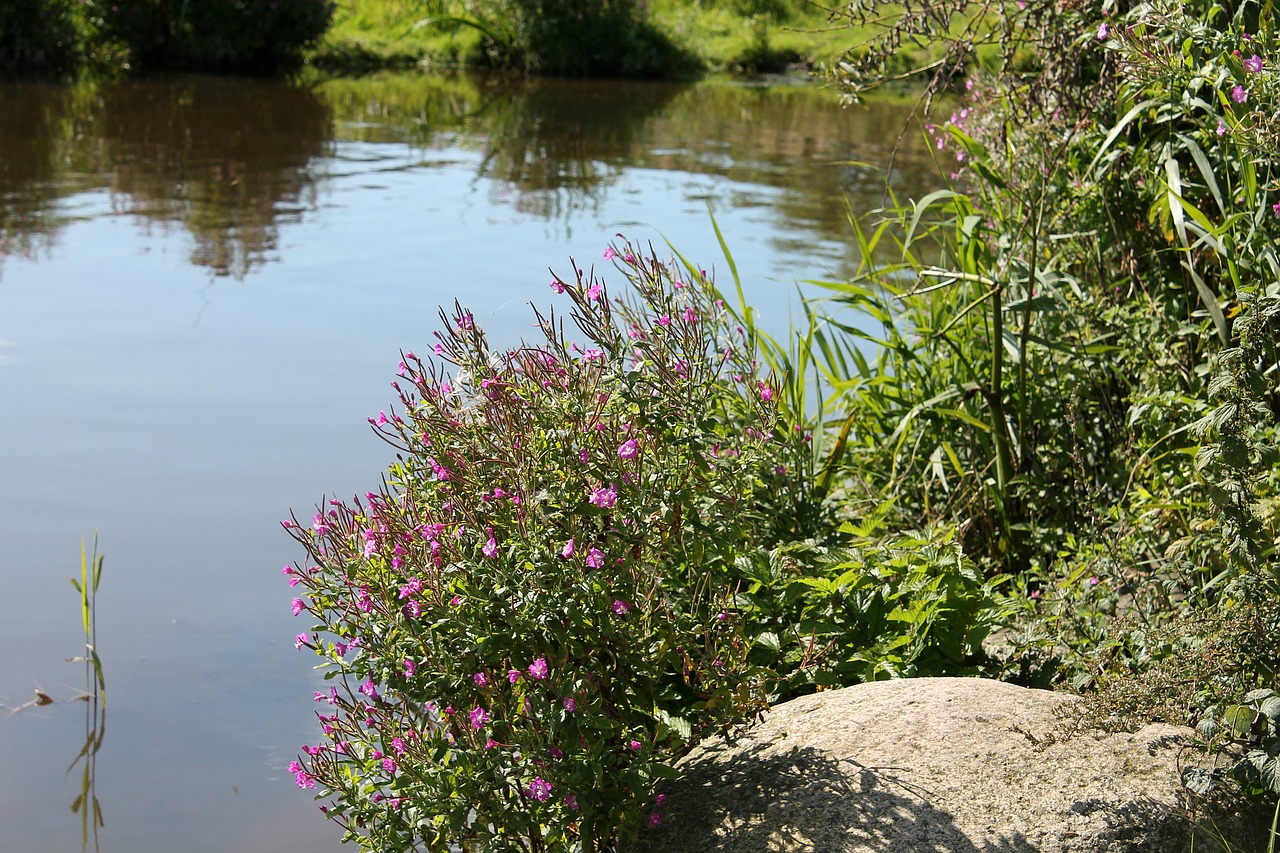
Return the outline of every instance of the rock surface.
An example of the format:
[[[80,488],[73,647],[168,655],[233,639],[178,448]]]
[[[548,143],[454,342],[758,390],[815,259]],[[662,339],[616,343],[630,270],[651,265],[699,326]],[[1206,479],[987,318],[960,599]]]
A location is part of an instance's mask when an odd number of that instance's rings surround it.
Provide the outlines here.
[[[1084,734],[1036,746],[1066,728],[1057,710],[1072,697],[983,679],[935,678],[870,683],[807,696],[777,706],[732,745],[719,740],[704,743],[682,761],[683,778],[666,786],[661,824],[642,838],[635,849],[649,853],[772,853],[791,850],[818,853],[1060,853],[1203,852],[1221,850],[1218,833],[1234,842],[1234,853],[1265,851],[1265,825],[1258,817],[1217,813],[1207,802],[1191,802],[1177,779],[1178,755],[1191,730],[1156,724],[1133,734]]]

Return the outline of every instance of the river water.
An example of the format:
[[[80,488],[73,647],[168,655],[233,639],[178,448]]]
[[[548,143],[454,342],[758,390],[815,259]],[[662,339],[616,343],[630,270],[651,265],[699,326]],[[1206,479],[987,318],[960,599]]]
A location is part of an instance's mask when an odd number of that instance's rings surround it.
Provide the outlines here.
[[[400,349],[428,348],[440,305],[463,299],[499,347],[529,331],[531,302],[550,304],[549,271],[596,263],[614,235],[673,246],[732,286],[711,222],[714,214],[766,328],[784,334],[800,280],[847,276],[857,261],[846,216],[882,205],[887,181],[902,198],[919,197],[937,184],[935,167],[899,103],[842,110],[833,92],[787,80],[666,85],[411,75],[297,84],[201,78],[52,86],[0,85],[0,706],[0,851],[61,852],[84,848],[125,853],[336,852],[340,836],[285,768],[315,734],[312,656],[298,654],[282,566],[300,556],[278,524],[294,508],[303,517],[328,494],[347,496],[375,487],[390,457],[365,420],[388,406]],[[79,574],[81,542],[96,533],[106,557],[95,618],[106,685],[105,715],[74,699],[84,691],[83,636],[79,597],[66,580]],[[102,821],[96,836],[81,820],[96,798]]]

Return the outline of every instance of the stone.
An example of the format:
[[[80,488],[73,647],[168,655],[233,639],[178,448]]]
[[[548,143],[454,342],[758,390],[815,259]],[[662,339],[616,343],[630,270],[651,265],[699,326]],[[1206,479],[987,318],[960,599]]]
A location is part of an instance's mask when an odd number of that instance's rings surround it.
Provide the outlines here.
[[[1076,698],[984,679],[922,678],[870,683],[810,695],[777,705],[732,744],[716,737],[699,745],[679,763],[683,778],[665,784],[660,825],[644,832],[631,853],[791,853],[944,853],[1173,853],[1223,850],[1219,838],[1230,840],[1232,853],[1264,853],[1269,822],[1254,812],[1237,813],[1227,800],[1194,797],[1180,785],[1178,772],[1181,749],[1190,741],[1191,729],[1155,724],[1134,733],[1071,733],[1060,712]]]

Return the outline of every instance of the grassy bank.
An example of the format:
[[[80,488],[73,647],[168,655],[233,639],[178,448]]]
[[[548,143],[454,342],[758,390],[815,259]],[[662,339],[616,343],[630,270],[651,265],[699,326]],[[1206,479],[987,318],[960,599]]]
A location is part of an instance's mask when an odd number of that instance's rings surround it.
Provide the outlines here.
[[[726,0],[694,4],[679,0],[656,0],[648,6],[647,23],[676,47],[683,61],[663,76],[687,76],[704,71],[781,71],[791,68],[816,68],[829,65],[858,40],[856,31],[830,24],[823,9],[799,0]],[[330,30],[310,54],[309,63],[325,71],[352,72],[423,65],[448,67],[493,64],[499,61],[491,49],[492,38],[485,33],[490,24],[480,7],[455,0],[350,0],[340,5]]]

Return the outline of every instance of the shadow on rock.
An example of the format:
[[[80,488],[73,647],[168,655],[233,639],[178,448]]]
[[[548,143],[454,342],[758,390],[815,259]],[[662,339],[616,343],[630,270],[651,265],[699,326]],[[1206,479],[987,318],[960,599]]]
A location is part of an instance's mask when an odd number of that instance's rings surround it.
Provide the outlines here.
[[[979,848],[954,825],[951,815],[930,805],[930,792],[904,780],[896,767],[869,767],[850,759],[838,760],[819,750],[802,746],[780,754],[770,754],[767,742],[739,752],[732,760],[724,760],[729,747],[719,746],[702,751],[682,766],[685,776],[663,788],[666,795],[660,826],[646,831],[631,849],[631,853],[672,853],[695,850],[758,853],[781,851],[849,851],[868,850],[960,853],[1036,853],[1037,848],[1019,834],[999,835]]]

